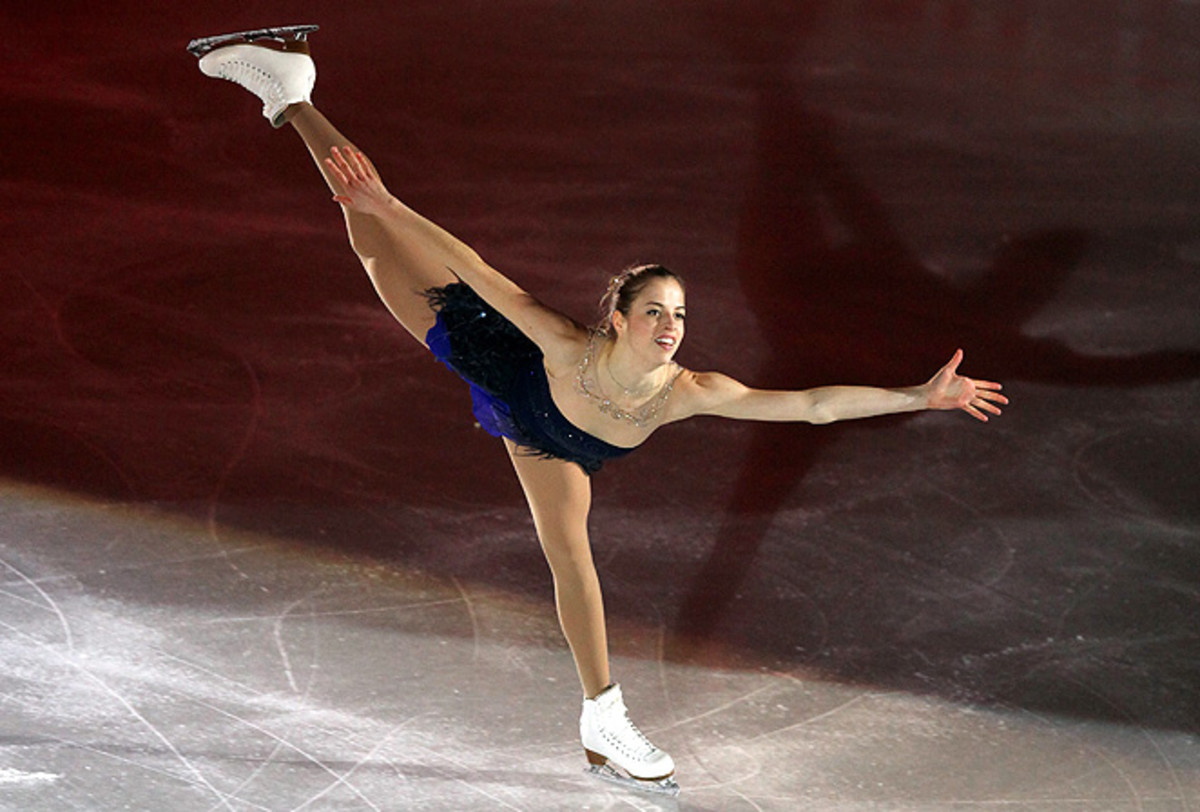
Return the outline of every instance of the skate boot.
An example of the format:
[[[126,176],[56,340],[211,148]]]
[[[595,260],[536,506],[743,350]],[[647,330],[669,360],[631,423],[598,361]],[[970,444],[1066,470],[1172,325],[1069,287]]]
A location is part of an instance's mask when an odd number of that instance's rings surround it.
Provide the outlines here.
[[[315,66],[309,54],[306,36],[316,26],[293,26],[281,28],[264,29],[193,40],[187,49],[200,57],[199,66],[204,75],[233,81],[256,95],[263,102],[263,115],[277,128],[283,125],[283,114],[289,105],[299,102],[309,102],[316,77]]]
[[[594,699],[584,699],[580,723],[581,738],[590,766],[588,772],[602,779],[625,785],[635,789],[673,796],[678,795],[679,787],[672,777],[675,767],[670,756],[652,744],[629,719],[619,685],[612,685]],[[626,775],[613,768],[614,764],[624,770]]]

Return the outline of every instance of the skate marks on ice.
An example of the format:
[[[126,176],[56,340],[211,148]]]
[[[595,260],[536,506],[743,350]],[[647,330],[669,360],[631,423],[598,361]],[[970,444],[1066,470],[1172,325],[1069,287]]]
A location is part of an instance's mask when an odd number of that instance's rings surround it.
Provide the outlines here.
[[[38,772],[28,772],[7,768],[0,768],[0,786],[33,786],[52,783],[63,777],[57,774]]]
[[[668,798],[675,798],[679,796],[681,790],[680,786],[673,777],[656,780],[645,780],[635,778],[615,768],[609,762],[602,765],[591,764],[584,773],[591,778],[612,784],[631,792],[654,796],[662,796]]]
[[[1193,736],[1148,728],[1063,719],[1021,710],[985,711],[939,699],[823,682],[819,673],[713,669],[665,662],[660,635],[621,633],[614,669],[638,693],[639,721],[677,761],[678,800],[645,795],[587,777],[577,737],[577,689],[549,607],[462,579],[452,582],[227,530],[216,543],[206,526],[143,511],[75,502],[35,489],[9,487],[0,501],[0,718],[7,745],[0,750],[0,787],[29,808],[155,808],[167,799],[176,810],[395,809],[398,804],[427,809],[788,809],[895,803],[932,810],[1021,801],[1085,809],[1186,809],[1196,802],[1197,750]]]
[[[1107,514],[1135,521],[1152,522],[1164,528],[1172,526],[1180,533],[1200,529],[1200,500],[1196,496],[1195,466],[1197,461],[1194,449],[1200,445],[1200,437],[1184,437],[1180,431],[1171,432],[1148,422],[1145,426],[1110,428],[1080,446],[1074,454],[1072,467],[1077,488]]]
[[[1142,729],[1134,733],[1122,725],[1058,719],[1021,710],[983,710],[941,699],[824,684],[811,675],[723,673],[692,673],[672,672],[669,703],[679,719],[650,733],[676,755],[682,789],[678,807],[630,801],[635,808],[784,810],[861,808],[947,810],[998,805],[1024,809],[1142,810],[1156,808],[1187,811],[1197,802],[1195,739],[1187,735]]]
[[[316,567],[270,540],[238,538],[214,554],[205,528],[105,506],[62,504],[29,489],[9,489],[3,501],[6,531],[0,541],[0,718],[7,744],[0,752],[0,785],[26,808],[156,808],[167,798],[179,809],[394,808],[395,799],[444,800],[448,808],[522,809],[541,796],[579,789],[566,766],[538,764],[559,749],[554,745],[528,746],[538,732],[556,729],[527,697],[516,719],[487,720],[475,714],[473,668],[503,654],[464,635],[466,609],[455,588],[414,577],[408,580],[354,565]],[[520,772],[494,766],[522,729],[523,760],[533,763]],[[413,646],[404,645],[405,629],[415,634]]]

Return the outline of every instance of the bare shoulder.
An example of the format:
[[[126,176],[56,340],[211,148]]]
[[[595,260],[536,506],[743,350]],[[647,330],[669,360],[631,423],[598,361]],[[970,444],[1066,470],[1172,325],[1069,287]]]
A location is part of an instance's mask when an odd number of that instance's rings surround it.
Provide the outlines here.
[[[547,324],[547,329],[541,334],[541,340],[537,342],[543,353],[545,364],[549,373],[555,377],[573,373],[579,366],[587,352],[592,333],[589,329],[562,314],[558,314],[559,318]]]
[[[700,372],[684,369],[676,381],[671,406],[668,412],[668,421],[676,421],[703,414],[719,414],[723,405],[737,398],[748,390],[744,385],[726,374],[713,371]]]

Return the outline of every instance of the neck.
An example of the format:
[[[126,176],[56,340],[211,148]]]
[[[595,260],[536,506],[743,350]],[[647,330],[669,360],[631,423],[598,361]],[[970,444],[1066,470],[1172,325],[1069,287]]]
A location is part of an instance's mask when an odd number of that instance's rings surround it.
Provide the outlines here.
[[[627,393],[636,396],[643,396],[656,391],[661,385],[661,370],[665,365],[661,363],[648,362],[635,356],[627,344],[613,337],[601,352],[602,362],[611,381]]]

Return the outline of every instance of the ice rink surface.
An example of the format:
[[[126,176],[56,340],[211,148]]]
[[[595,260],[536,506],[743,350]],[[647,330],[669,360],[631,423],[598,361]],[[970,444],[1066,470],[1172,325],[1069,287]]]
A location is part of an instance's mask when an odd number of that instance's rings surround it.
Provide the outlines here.
[[[155,9],[129,2],[0,10],[0,226],[0,810],[32,810],[933,810],[1200,812],[1200,6],[1192,0],[847,0],[843,2],[492,2],[206,3]],[[542,299],[587,322],[609,275],[631,262],[662,261],[688,279],[689,330],[679,361],[767,386],[922,383],[961,345],[967,374],[1003,381],[1013,406],[986,427],[960,414],[932,413],[823,427],[696,421],[669,427],[594,478],[593,545],[604,582],[615,667],[636,722],[677,760],[678,800],[642,796],[586,778],[577,729],[579,685],[555,619],[550,578],[503,447],[473,426],[466,389],[389,318],[346,245],[339,215],[294,133],[268,127],[248,93],[198,74],[188,39],[265,25],[316,22],[317,104],[373,158],[393,190]]]

